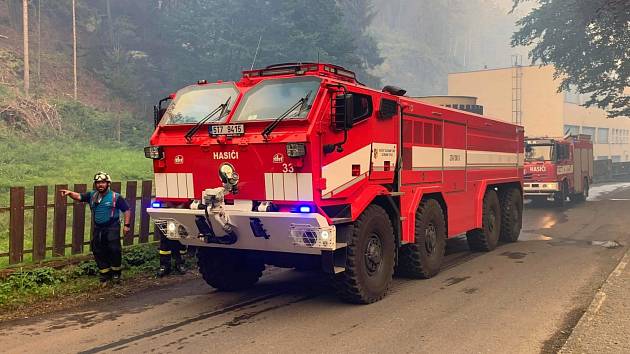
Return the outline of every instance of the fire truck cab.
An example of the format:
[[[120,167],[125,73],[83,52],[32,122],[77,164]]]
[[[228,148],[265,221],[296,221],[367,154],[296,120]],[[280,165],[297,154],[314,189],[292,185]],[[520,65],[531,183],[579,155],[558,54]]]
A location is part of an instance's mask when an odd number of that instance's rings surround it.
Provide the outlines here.
[[[371,303],[384,297],[395,272],[413,277],[428,278],[439,272],[447,239],[465,233],[473,250],[492,251],[500,241],[515,242],[520,234],[522,215],[523,127],[449,108],[430,105],[408,97],[402,89],[390,85],[379,91],[360,84],[353,72],[336,65],[317,63],[288,63],[244,72],[239,82],[199,83],[183,88],[160,102],[155,111],[156,129],[144,154],[154,162],[156,198],[148,210],[158,227],[169,238],[198,247],[198,263],[202,276],[211,286],[223,290],[238,290],[255,284],[266,265],[320,269],[332,275],[341,298],[354,303]]]
[[[563,206],[568,198],[572,201],[583,201],[587,198],[593,175],[593,145],[589,135],[575,135],[562,138],[527,138],[525,150],[525,169],[524,182],[525,197],[532,199],[547,199],[552,197],[556,205]]]

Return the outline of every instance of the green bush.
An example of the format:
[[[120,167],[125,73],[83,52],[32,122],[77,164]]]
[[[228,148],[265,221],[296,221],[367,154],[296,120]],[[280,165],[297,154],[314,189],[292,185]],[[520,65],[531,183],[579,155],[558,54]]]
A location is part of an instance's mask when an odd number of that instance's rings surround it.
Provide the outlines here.
[[[88,261],[86,261],[82,262],[73,269],[73,276],[77,277],[82,276],[92,276],[98,274],[98,268],[96,262],[92,260]]]
[[[46,296],[47,294],[54,293],[54,288],[67,281],[67,276],[62,272],[50,267],[44,267],[31,270],[20,270],[11,274],[8,278],[0,282],[0,305],[23,300],[23,297],[28,295],[37,296]]]
[[[159,260],[158,251],[155,245],[139,245],[123,250],[123,265],[128,266],[139,266],[154,263]]]
[[[92,283],[88,281],[100,272],[94,260],[81,262],[77,265],[60,270],[48,267],[26,270],[20,270],[13,273],[5,279],[0,281],[0,307],[7,304],[24,303],[31,301],[35,298],[45,298],[73,288],[77,291],[87,291],[97,284],[96,280]],[[132,278],[139,274],[152,274],[159,266],[159,255],[155,244],[142,244],[123,249],[123,267],[128,277]],[[87,287],[83,287],[79,284],[88,284]]]
[[[49,267],[43,267],[31,270],[20,270],[11,274],[8,278],[1,283],[3,287],[18,290],[27,290],[39,287],[45,285],[56,285],[66,281],[67,277],[61,272]]]
[[[60,100],[56,102],[56,106],[63,123],[63,135],[70,138],[93,142],[106,143],[112,145],[118,145],[118,125],[120,120],[120,143],[128,146],[139,147],[147,146],[152,129],[152,121],[150,117],[138,119],[128,112],[107,112],[101,111],[76,101]]]

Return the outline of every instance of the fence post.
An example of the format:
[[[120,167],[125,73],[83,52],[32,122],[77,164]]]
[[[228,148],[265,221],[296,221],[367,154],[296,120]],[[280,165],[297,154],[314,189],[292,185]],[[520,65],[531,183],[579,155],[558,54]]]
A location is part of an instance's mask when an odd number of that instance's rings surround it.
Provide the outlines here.
[[[10,187],[10,219],[9,242],[9,264],[15,264],[23,261],[24,233],[24,205],[25,191],[24,187]]]
[[[85,212],[86,204],[78,201],[73,201],[72,239],[72,245],[71,254],[79,254],[83,253],[84,246],[85,232]],[[74,184],[74,191],[80,193],[85,193],[87,190],[87,184]]]
[[[40,261],[44,259],[46,254],[46,238],[47,230],[48,186],[36,186],[34,189],[34,200],[33,223],[33,261]]]
[[[130,224],[131,224],[129,233],[125,234],[123,240],[124,245],[132,245],[134,237],[135,231],[135,223],[136,205],[137,185],[137,181],[127,181],[126,188],[126,193],[125,197],[130,209],[131,218],[130,219]]]
[[[148,213],[145,211],[151,202],[152,186],[152,180],[146,180],[142,182],[142,186],[140,219],[140,230],[139,234],[140,242],[144,243],[148,242],[149,228],[150,219]]]
[[[67,197],[61,195],[60,190],[67,189],[67,185],[56,185],[55,188],[54,203],[55,207],[54,212],[53,237],[53,257],[65,256],[66,229],[67,207]]]
[[[121,182],[112,182],[111,185],[111,190],[119,194],[121,193]]]

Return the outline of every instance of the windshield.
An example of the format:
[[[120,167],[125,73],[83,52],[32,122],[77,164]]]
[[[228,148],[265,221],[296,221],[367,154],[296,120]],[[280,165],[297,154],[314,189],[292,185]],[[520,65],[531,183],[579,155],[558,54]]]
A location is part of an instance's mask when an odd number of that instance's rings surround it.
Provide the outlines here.
[[[268,80],[260,83],[253,88],[244,95],[243,100],[233,118],[233,121],[257,121],[272,120],[277,118],[284,113],[301,99],[307,99],[302,106],[290,112],[286,119],[304,119],[307,117],[320,85],[321,80],[314,77],[299,78]]]
[[[162,121],[164,125],[187,124],[194,124],[199,122],[218,106],[225,103],[229,98],[229,103],[225,113],[230,111],[238,95],[236,87],[231,82],[226,84],[210,85],[193,85],[183,88],[177,92],[175,99],[168,107]],[[224,114],[220,120],[218,116],[216,122],[223,122],[228,114]]]
[[[531,161],[551,161],[553,154],[552,145],[526,145],[526,152],[525,156],[526,160]]]

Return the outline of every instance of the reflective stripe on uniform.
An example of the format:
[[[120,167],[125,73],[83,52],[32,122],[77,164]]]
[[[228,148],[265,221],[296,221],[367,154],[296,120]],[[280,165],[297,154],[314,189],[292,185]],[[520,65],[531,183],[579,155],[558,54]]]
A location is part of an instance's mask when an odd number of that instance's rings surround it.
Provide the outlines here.
[[[106,273],[110,271],[112,269],[108,268],[104,268],[106,269],[99,269],[99,272],[102,273]]]
[[[120,267],[116,267],[112,266],[111,269],[115,271],[118,271],[122,269],[121,265]]]
[[[187,250],[183,249],[185,250],[180,250],[179,253],[183,255],[187,253]]]
[[[159,250],[159,254],[162,255],[171,255],[171,251],[170,250],[166,251],[162,250]]]

